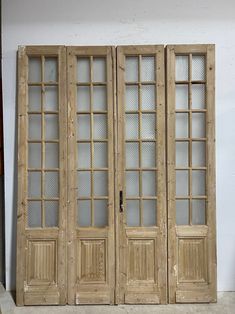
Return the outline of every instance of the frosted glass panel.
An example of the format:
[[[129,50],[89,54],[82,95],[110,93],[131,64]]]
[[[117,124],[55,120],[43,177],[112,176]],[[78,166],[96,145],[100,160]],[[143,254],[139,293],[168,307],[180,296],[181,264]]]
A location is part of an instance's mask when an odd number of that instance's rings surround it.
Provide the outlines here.
[[[90,190],[91,192],[91,176],[90,171],[78,171],[77,174],[77,180],[78,196],[85,197],[87,197],[91,195]]]
[[[143,208],[142,207],[143,219],[143,225],[146,226],[155,226],[156,224],[156,200],[143,200],[142,204]]]
[[[28,201],[28,226],[31,228],[37,227],[41,227],[41,202],[39,201]]]
[[[41,58],[29,58],[29,71],[28,78],[29,82],[40,82],[41,80]]]
[[[137,171],[126,171],[126,195],[129,196],[139,196],[139,172]]]
[[[197,138],[204,138],[206,136],[205,131],[205,114],[203,113],[193,113],[192,116],[192,137]]]
[[[58,79],[57,80],[58,75],[57,70],[57,58],[45,58],[45,80],[46,82],[53,81],[57,81]]]
[[[206,210],[205,205],[206,205],[205,200],[192,200],[192,222],[193,224],[197,224],[204,225],[206,220],[205,218],[205,214]]]
[[[29,143],[28,146],[28,167],[31,168],[41,168],[41,144],[39,143]]]
[[[138,114],[126,114],[126,119],[125,123],[126,133],[125,135],[126,139],[137,139],[138,137],[138,127],[139,123],[138,118]]]
[[[77,89],[77,111],[90,111],[90,88],[87,86],[78,86]]]
[[[126,86],[126,96],[125,94],[126,100],[126,110],[138,110],[138,86]]]
[[[107,139],[107,115],[105,114],[95,114],[94,117],[94,135],[93,133],[94,139]]]
[[[41,138],[41,115],[39,114],[30,114],[28,120],[29,118],[28,123],[29,125],[28,136],[30,140],[40,140]]]
[[[142,167],[144,168],[149,167],[149,168],[157,166],[156,165],[156,146],[154,142],[142,142]]]
[[[199,171],[194,170],[193,172],[192,170],[192,194],[195,195],[205,195],[205,171],[197,170]]]
[[[97,196],[107,196],[108,194],[108,172],[106,171],[94,171],[94,195]]]
[[[194,55],[193,57],[192,55],[192,80],[205,80],[206,67],[205,60],[205,56],[198,56]]]
[[[186,113],[176,113],[176,119],[175,124],[176,122],[175,129],[175,134],[176,138],[187,138],[188,136],[188,114]]]
[[[41,87],[37,86],[30,86],[28,87],[29,97],[29,111],[41,111]]]
[[[105,58],[94,58],[93,61],[93,81],[98,82],[105,82],[106,80],[106,62]]]
[[[59,203],[56,201],[46,201],[44,202],[45,210],[45,223],[46,227],[57,227],[58,225],[58,221]]]
[[[126,143],[126,168],[135,168],[139,167],[139,144],[137,143]]]
[[[51,111],[58,110],[58,91],[56,86],[47,86],[45,89],[45,110]]]
[[[187,81],[188,79],[188,56],[176,56],[175,63],[176,61],[176,66],[175,70],[176,74],[176,81]]]
[[[154,81],[155,79],[155,57],[144,57],[143,55],[142,59],[141,76],[141,80],[144,81]]]
[[[90,80],[90,63],[89,58],[78,58],[77,69],[77,78],[78,82],[89,82]]]
[[[155,86],[153,85],[142,85],[142,110],[155,110]]]
[[[138,81],[138,57],[126,57],[126,65],[125,69],[126,81],[130,81],[128,82],[134,81]]]
[[[28,172],[28,196],[32,198],[37,198],[41,197],[41,172]]]
[[[56,143],[46,143],[45,146],[45,164],[46,168],[58,168],[59,166],[59,145]]]
[[[192,165],[195,166],[206,166],[206,147],[205,142],[192,142]]]
[[[176,142],[176,166],[179,167],[187,167],[188,165],[188,142]]]
[[[77,167],[80,168],[90,168],[91,166],[91,155],[90,144],[88,143],[80,143],[78,144],[77,145]]]
[[[94,143],[94,167],[97,168],[108,167],[108,156],[107,143]]]
[[[142,194],[145,196],[155,196],[157,193],[156,176],[155,171],[143,171],[142,174]]]
[[[126,220],[127,226],[139,226],[140,224],[140,219],[139,214],[140,211],[139,206],[139,201],[137,200],[127,200],[126,203]]]
[[[176,106],[176,109],[188,109],[188,85],[176,85],[176,91],[175,89],[176,94],[176,98],[175,102]]]
[[[142,139],[155,139],[155,127],[156,129],[155,122],[155,114],[143,114],[142,117]]]
[[[45,177],[44,175],[45,183],[45,196],[48,197],[58,197],[59,195],[59,173],[57,172],[45,172]]]
[[[193,84],[192,87],[192,108],[195,109],[205,109],[206,100],[205,85],[203,84]]]
[[[187,200],[176,200],[176,224],[179,225],[188,225],[189,223],[189,201]]]
[[[188,195],[188,171],[182,170],[178,171],[176,171],[176,195],[179,196]]]
[[[81,139],[85,140],[86,139],[90,139],[90,115],[86,114],[82,114],[84,115],[77,115],[77,139]]]
[[[77,222],[80,227],[84,227],[92,225],[91,224],[91,201],[89,200],[79,200],[77,203]]]
[[[45,115],[45,139],[47,140],[54,139],[58,139],[59,137],[59,130],[58,115],[54,114],[49,114]]]
[[[94,203],[94,225],[97,227],[104,227],[108,225],[108,213],[107,200],[95,200]]]
[[[93,109],[94,111],[103,110],[107,110],[107,100],[106,87],[102,86],[94,86],[93,93]]]

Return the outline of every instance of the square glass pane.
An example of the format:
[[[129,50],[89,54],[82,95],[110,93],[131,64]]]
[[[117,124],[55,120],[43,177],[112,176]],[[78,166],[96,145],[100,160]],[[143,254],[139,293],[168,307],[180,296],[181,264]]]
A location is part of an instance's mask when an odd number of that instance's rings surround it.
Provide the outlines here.
[[[108,147],[107,143],[94,143],[94,166],[95,168],[99,168],[108,167]]]
[[[138,57],[126,57],[125,74],[125,80],[128,82],[137,82],[138,80]]]
[[[78,200],[77,203],[77,222],[78,226],[82,227],[86,227],[91,225],[91,201],[89,200]]]
[[[31,172],[32,171],[28,172],[28,196],[31,198],[40,198],[41,196],[41,172],[35,172],[33,171]]]
[[[41,144],[39,143],[28,143],[28,167],[31,168],[41,168]]]
[[[44,201],[45,213],[45,223],[46,227],[58,227],[59,217],[58,218],[59,209],[59,205],[58,201]]]
[[[94,200],[94,226],[97,227],[104,227],[108,225],[108,205],[107,200]]]
[[[77,139],[80,140],[89,140],[90,138],[90,115],[88,114],[81,114],[77,115]]]
[[[105,82],[106,80],[106,59],[102,57],[97,57],[93,58],[93,81],[98,82]]]
[[[42,224],[41,219],[41,201],[28,201],[28,227],[33,228],[37,227],[41,227]]]
[[[78,197],[89,197],[91,194],[91,175],[90,171],[78,171],[77,174],[77,181]]]
[[[188,109],[188,101],[189,103],[188,94],[188,85],[176,85],[176,91],[175,89],[176,94],[175,97],[176,97],[175,101],[175,105],[176,109]]]
[[[40,140],[41,138],[41,115],[39,114],[30,114],[28,117],[28,138],[31,140]]]
[[[192,109],[205,109],[206,107],[206,94],[205,85],[203,84],[193,84],[192,87]]]
[[[45,89],[45,105],[44,110],[49,111],[54,111],[58,110],[58,88],[55,86],[47,86]]]
[[[29,106],[28,110],[31,111],[41,111],[41,87],[39,86],[29,86],[28,89],[29,102]]]
[[[94,171],[94,178],[93,176],[94,184],[94,195],[97,196],[108,196],[108,172],[106,171]]]
[[[156,218],[156,213],[157,207],[156,209],[157,201],[155,200],[143,200],[142,204],[143,208],[142,207],[143,221],[143,225],[146,226],[156,226],[157,223]]]
[[[89,82],[90,80],[90,62],[89,58],[85,57],[79,57],[77,60],[77,81],[80,82]]]
[[[149,56],[144,57],[143,55],[141,65],[141,80],[144,81],[155,81],[155,57]]]
[[[155,171],[142,171],[142,195],[145,196],[156,196],[157,194],[157,188],[156,175]]]
[[[130,85],[126,86],[126,95],[125,93],[126,106],[125,110],[128,111],[132,110],[133,111],[138,110],[138,86],[128,86]]]
[[[192,194],[197,196],[198,195],[203,195],[203,197],[206,193],[205,187],[206,177],[206,172],[202,170],[193,170],[192,173]]]
[[[155,107],[156,102],[155,93],[155,89],[156,89],[154,85],[142,85],[141,89],[142,91],[142,110],[153,110],[157,109]]]
[[[176,142],[176,150],[175,154],[176,160],[176,167],[188,167],[188,142]]]
[[[189,182],[188,171],[184,170],[177,170],[176,173],[176,194],[177,196],[181,196],[188,195],[188,188]]]
[[[80,168],[90,168],[91,166],[91,152],[90,143],[78,143],[77,146],[77,167]]]
[[[126,168],[135,168],[139,167],[139,144],[137,143],[126,143]]]
[[[46,143],[45,146],[45,167],[48,168],[58,168],[59,166],[59,145],[56,143]]]
[[[176,81],[188,81],[189,77],[189,71],[188,60],[188,56],[178,55],[180,56],[176,56],[175,61],[175,65]]]
[[[125,138],[128,139],[138,139],[139,135],[138,136],[139,130],[139,125],[138,114],[126,114],[125,117]]]
[[[142,139],[155,139],[156,137],[156,129],[155,118],[155,114],[142,114],[142,130],[141,135]]]
[[[176,200],[175,205],[176,203],[176,224],[179,225],[188,225],[189,223],[189,201],[187,200]]]
[[[139,201],[137,200],[127,200],[126,203],[126,222],[127,226],[132,227],[136,226],[140,226],[140,212]]]
[[[152,167],[156,167],[157,162],[156,159],[156,146],[155,142],[142,142],[142,168],[147,168],[147,167],[151,168]]]
[[[49,171],[51,172],[45,172],[44,178],[45,182],[44,192],[46,197],[58,197],[59,195],[59,174],[56,170],[56,172],[52,171],[54,172]]]
[[[205,200],[192,200],[192,224],[199,225],[204,225],[206,222],[206,204]]]
[[[205,142],[192,142],[192,166],[206,166],[206,146]]]
[[[107,115],[105,114],[96,114],[92,117],[94,117],[94,133],[93,135],[94,139],[107,139]]]
[[[29,58],[29,66],[28,81],[31,82],[41,82],[41,58],[37,57],[35,58]]]
[[[45,58],[45,81],[47,82],[54,81],[54,82],[58,80],[57,63],[57,58],[53,57],[54,58],[49,57],[51,58]]]
[[[176,138],[187,138],[188,136],[188,114],[186,113],[176,113],[175,130],[175,134]]]
[[[139,172],[137,171],[126,171],[126,195],[127,197],[132,196],[139,196]]]
[[[192,58],[192,80],[205,80],[206,69],[206,65],[205,56],[201,55],[193,55]]]
[[[55,140],[59,138],[59,130],[58,115],[56,114],[46,114],[45,117],[45,139],[48,140]]]
[[[104,86],[94,86],[93,89],[93,110],[96,111],[103,110],[107,110],[107,98],[106,87]]]
[[[77,89],[77,111],[90,111],[90,88],[87,86],[78,86]]]
[[[205,118],[205,114],[203,113],[193,113],[192,116],[192,137],[195,138],[205,138],[206,136],[206,129],[205,122],[206,124]]]

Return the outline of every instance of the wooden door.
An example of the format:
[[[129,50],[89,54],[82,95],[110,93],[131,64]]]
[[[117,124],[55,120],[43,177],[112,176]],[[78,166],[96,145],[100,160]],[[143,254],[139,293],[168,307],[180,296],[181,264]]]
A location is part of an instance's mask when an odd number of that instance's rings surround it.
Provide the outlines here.
[[[116,252],[117,256],[116,277],[116,303],[155,303],[167,303],[167,256],[166,233],[166,203],[165,148],[165,127],[164,46],[125,46],[117,48],[117,80],[118,102],[117,106],[118,124],[116,132],[118,140],[116,160],[117,164],[116,175],[118,182],[116,193],[116,218]]]

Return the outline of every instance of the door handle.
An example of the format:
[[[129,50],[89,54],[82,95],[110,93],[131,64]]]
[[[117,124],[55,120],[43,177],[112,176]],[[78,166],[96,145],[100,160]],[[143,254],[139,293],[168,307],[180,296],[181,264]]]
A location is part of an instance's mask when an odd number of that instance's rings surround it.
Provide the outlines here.
[[[119,198],[120,210],[121,214],[124,210],[123,199],[123,191],[120,191],[119,194]]]

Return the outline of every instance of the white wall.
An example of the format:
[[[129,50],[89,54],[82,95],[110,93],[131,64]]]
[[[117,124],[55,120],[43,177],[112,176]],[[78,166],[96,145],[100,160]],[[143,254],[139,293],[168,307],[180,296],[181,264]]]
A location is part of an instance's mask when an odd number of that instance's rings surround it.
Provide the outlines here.
[[[235,2],[227,0],[199,0],[195,1],[183,0],[147,0],[143,1],[133,0],[39,0],[3,0],[3,80],[4,114],[5,175],[6,241],[6,273],[7,289],[15,289],[15,246],[16,194],[15,140],[16,84],[16,53],[18,45],[56,44],[69,45],[105,45],[138,44],[216,43],[216,50],[217,79],[216,100],[217,156],[217,229],[218,259],[218,290],[223,291],[235,290],[235,161],[235,33]]]

